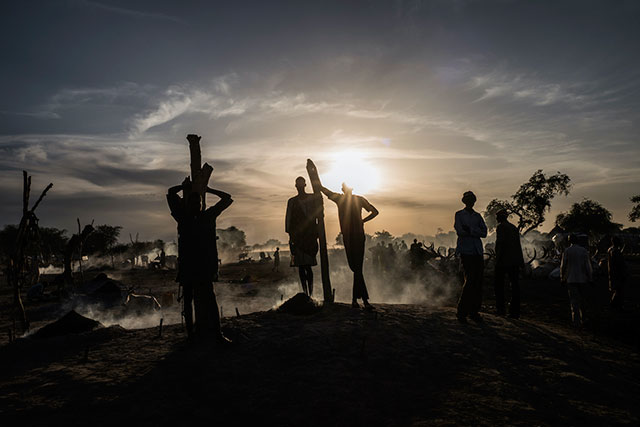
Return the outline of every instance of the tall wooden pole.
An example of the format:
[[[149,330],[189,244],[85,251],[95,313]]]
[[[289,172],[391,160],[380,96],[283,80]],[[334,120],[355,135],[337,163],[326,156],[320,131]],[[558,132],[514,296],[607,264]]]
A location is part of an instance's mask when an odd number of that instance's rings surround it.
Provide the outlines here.
[[[198,193],[201,198],[202,211],[206,209],[206,191],[213,168],[208,163],[201,164],[201,152],[200,143],[201,137],[194,134],[190,134],[186,137],[189,143],[190,157],[190,166],[192,187],[192,191]],[[184,197],[189,197],[189,195],[184,195]]]
[[[193,292],[193,303],[195,314],[195,335],[198,340],[205,340],[218,338],[220,334],[219,323],[219,314],[213,289],[213,283],[207,282],[199,282],[194,285]],[[191,192],[198,193],[201,199],[201,207],[203,211],[206,207],[206,192],[208,184],[213,168],[206,163],[202,164],[200,144],[201,137],[194,134],[190,134],[186,137],[189,143],[190,157],[191,185]],[[183,194],[186,200],[190,194]],[[216,241],[208,243],[213,245]]]
[[[324,301],[326,303],[334,303],[334,296],[330,280],[328,254],[324,218],[324,209],[321,189],[322,187],[316,167],[312,160],[308,158],[306,167],[309,175],[313,190],[315,196],[319,205],[318,231],[320,259]]]

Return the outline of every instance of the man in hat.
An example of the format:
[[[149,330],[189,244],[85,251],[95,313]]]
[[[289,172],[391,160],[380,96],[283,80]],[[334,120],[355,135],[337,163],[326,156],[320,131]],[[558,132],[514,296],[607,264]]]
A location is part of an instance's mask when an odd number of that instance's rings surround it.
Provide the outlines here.
[[[290,265],[298,267],[302,290],[308,297],[313,295],[313,275],[312,266],[317,265],[316,256],[318,249],[318,233],[317,226],[320,215],[320,204],[317,198],[312,194],[305,192],[306,182],[304,178],[300,176],[295,179],[295,187],[298,194],[288,200],[285,221],[285,230],[289,235],[289,240],[291,259]]]
[[[496,230],[496,239],[495,250],[496,254],[495,267],[495,280],[494,285],[497,315],[505,315],[504,280],[505,273],[507,275],[511,286],[511,300],[509,308],[509,317],[517,319],[520,315],[520,299],[519,276],[520,268],[524,268],[524,260],[520,240],[519,229],[508,221],[508,212],[503,209],[496,213],[496,219],[498,223]]]
[[[465,208],[456,212],[454,226],[457,236],[456,254],[461,257],[464,274],[464,282],[457,309],[457,318],[462,323],[466,323],[466,317],[478,322],[482,321],[479,312],[481,306],[484,263],[481,238],[485,238],[487,234],[487,227],[481,215],[472,209],[477,199],[473,192],[467,190],[462,198]]]
[[[343,194],[339,194],[322,187],[322,192],[337,205],[341,232],[349,266],[354,274],[352,307],[357,308],[359,307],[357,300],[362,299],[365,309],[371,310],[372,308],[368,301],[369,297],[363,273],[365,242],[364,223],[372,219],[378,215],[378,210],[363,197],[352,193],[353,189],[343,183],[342,188]],[[364,218],[362,218],[362,208],[370,213]]]

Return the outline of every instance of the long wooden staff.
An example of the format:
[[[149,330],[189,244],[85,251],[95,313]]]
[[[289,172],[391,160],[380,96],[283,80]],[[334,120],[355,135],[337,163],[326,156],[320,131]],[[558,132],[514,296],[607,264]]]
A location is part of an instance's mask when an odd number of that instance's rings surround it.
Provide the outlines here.
[[[318,230],[320,259],[324,301],[326,303],[334,303],[334,298],[333,291],[331,286],[329,270],[329,266],[327,246],[324,218],[324,209],[321,191],[322,186],[319,177],[317,169],[315,165],[311,159],[308,159],[306,167],[309,175],[314,195],[316,196],[319,207]]]

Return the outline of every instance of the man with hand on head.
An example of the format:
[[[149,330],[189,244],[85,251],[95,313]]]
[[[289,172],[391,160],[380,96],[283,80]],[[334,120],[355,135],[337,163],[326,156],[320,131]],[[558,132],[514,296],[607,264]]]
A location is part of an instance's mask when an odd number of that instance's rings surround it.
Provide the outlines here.
[[[178,274],[176,280],[183,287],[184,315],[188,337],[191,341],[195,334],[200,338],[212,337],[217,343],[226,344],[230,341],[221,333],[219,314],[216,298],[213,288],[213,282],[218,280],[218,257],[216,241],[216,218],[234,202],[229,193],[207,187],[206,192],[217,196],[221,199],[212,207],[202,210],[201,195],[193,190],[191,180],[187,177],[182,184],[169,188],[166,198],[172,215],[177,222],[178,232]],[[196,322],[194,328],[192,302],[195,302]],[[182,190],[182,198],[178,193]]]

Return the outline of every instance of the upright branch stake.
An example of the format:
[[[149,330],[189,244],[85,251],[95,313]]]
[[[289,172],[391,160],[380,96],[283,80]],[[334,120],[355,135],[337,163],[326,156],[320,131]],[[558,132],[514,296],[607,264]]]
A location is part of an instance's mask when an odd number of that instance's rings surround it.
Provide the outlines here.
[[[32,286],[38,279],[38,254],[27,253],[29,247],[37,246],[39,237],[38,228],[38,219],[35,214],[35,210],[53,184],[50,183],[41,194],[37,201],[31,209],[29,209],[29,202],[31,186],[31,178],[26,171],[23,171],[23,203],[22,216],[18,230],[16,240],[9,259],[7,279],[9,285],[13,287],[14,293],[14,313],[13,320],[15,325],[16,316],[20,320],[23,332],[29,330],[29,324],[21,297],[21,290],[23,286]],[[15,337],[15,333],[11,334]]]
[[[31,211],[35,211],[35,210],[43,199],[49,190],[53,187],[53,183],[50,183],[41,194],[40,196],[34,205],[31,209]]]
[[[200,194],[202,210],[206,210],[206,199],[205,195],[209,180],[213,171],[213,167],[206,163],[201,166],[201,152],[200,143],[201,137],[195,134],[191,134],[186,137],[189,143],[190,155],[190,166],[192,187],[192,191]],[[187,198],[190,195],[186,195]]]
[[[311,159],[308,159],[306,167],[310,178],[314,194],[319,205],[319,215],[317,227],[318,226],[319,246],[321,269],[321,273],[323,288],[324,303],[334,303],[334,294],[333,294],[330,280],[328,254],[327,248],[326,235],[324,220],[324,209],[321,191],[322,186],[319,177],[317,169]]]

